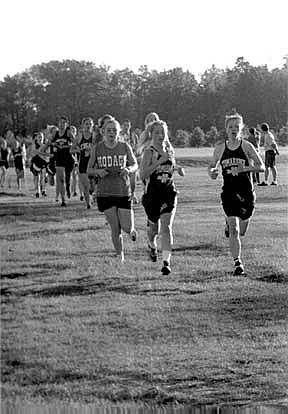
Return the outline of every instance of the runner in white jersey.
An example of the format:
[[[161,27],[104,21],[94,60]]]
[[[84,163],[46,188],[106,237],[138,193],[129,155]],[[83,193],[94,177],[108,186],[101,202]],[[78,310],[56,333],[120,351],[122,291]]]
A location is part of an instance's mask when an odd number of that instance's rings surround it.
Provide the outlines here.
[[[103,140],[93,147],[89,161],[87,170],[88,176],[97,176],[97,202],[99,211],[104,212],[106,218],[111,228],[111,233],[113,245],[117,255],[123,263],[124,260],[123,241],[122,230],[130,235],[131,240],[135,241],[137,235],[134,224],[133,206],[130,179],[130,175],[137,171],[138,165],[130,145],[125,142],[119,141],[120,125],[117,120],[113,119],[108,121],[104,124],[103,131]]]

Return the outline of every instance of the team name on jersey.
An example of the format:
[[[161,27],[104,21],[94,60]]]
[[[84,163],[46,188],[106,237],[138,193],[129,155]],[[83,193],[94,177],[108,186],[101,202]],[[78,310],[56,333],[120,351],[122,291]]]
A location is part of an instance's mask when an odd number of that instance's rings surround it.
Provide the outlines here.
[[[89,150],[91,147],[91,142],[84,142],[80,144],[80,149],[83,150]]]
[[[237,158],[232,158],[234,157],[222,160],[222,167],[224,168],[228,168],[232,166],[235,166],[240,165],[245,166],[245,159]]]
[[[124,155],[112,155],[114,156],[107,155],[101,156],[97,156],[97,161],[99,168],[116,167],[122,167],[126,165],[127,156],[126,154]]]
[[[172,174],[173,172],[173,166],[168,164],[166,164],[158,166],[156,170],[157,171],[157,175],[159,173],[167,173]]]
[[[59,138],[55,141],[57,145],[62,146],[67,145],[67,139],[65,138]]]

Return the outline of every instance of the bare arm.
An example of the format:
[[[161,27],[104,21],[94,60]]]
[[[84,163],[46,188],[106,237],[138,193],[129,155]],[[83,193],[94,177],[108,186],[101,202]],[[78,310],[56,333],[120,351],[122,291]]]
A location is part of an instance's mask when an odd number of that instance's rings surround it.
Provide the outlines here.
[[[242,145],[243,149],[246,154],[247,157],[250,165],[246,167],[241,165],[242,166],[238,166],[238,173],[245,172],[251,172],[260,173],[265,171],[265,166],[262,159],[255,149],[253,145],[246,141],[243,141]],[[250,160],[253,160],[253,165],[251,162],[250,164]]]
[[[138,164],[135,156],[130,145],[127,144],[127,160],[128,162],[126,168],[128,171],[128,173],[132,173],[137,171],[138,167]]]
[[[224,151],[225,145],[224,143],[221,143],[217,145],[216,146],[213,153],[212,159],[209,164],[208,169],[208,175],[209,175],[211,179],[216,179],[218,176],[219,171],[218,170],[218,166],[222,155]]]

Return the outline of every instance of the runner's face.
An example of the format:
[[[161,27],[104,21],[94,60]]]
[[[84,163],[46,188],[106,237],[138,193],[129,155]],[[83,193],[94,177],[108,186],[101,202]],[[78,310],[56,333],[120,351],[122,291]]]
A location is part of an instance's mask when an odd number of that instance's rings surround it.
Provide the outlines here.
[[[127,133],[129,132],[131,125],[129,122],[124,122],[122,126],[122,130]]]
[[[114,122],[108,122],[106,125],[104,132],[104,134],[105,138],[108,143],[108,144],[112,144],[116,142],[117,140],[118,132],[119,132],[116,125],[115,126]]]
[[[86,120],[84,123],[83,127],[85,131],[89,131],[91,132],[93,128],[93,125],[92,120]]]
[[[152,136],[152,140],[154,144],[162,145],[163,141],[164,143],[165,135],[164,130],[162,126],[160,125],[155,125],[153,128],[151,136]]]
[[[58,124],[59,128],[59,129],[63,130],[67,128],[68,124],[67,123],[64,119],[60,119]]]
[[[241,123],[240,119],[231,119],[228,123],[226,128],[226,132],[229,140],[234,140],[239,138],[242,127],[242,123]]]

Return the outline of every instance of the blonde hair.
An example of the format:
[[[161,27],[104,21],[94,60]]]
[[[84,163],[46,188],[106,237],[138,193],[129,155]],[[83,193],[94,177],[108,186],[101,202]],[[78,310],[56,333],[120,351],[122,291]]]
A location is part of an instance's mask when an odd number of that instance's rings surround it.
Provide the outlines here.
[[[166,150],[167,150],[175,154],[175,151],[169,139],[168,132],[168,127],[166,122],[161,120],[157,120],[149,124],[147,128],[148,133],[151,143],[152,138],[152,134],[153,130],[157,125],[161,126],[164,132],[164,136],[165,146]]]
[[[155,121],[159,121],[160,119],[159,115],[155,112],[151,112],[147,114],[144,121],[145,128],[147,128],[147,127],[150,123]],[[153,121],[149,121],[149,120],[152,116],[156,119]]]
[[[230,121],[235,119],[240,121],[241,124],[244,125],[243,121],[243,117],[238,113],[236,112],[230,115],[226,115],[225,118],[225,129],[226,129]]]
[[[107,125],[111,123],[115,125],[117,130],[117,136],[121,130],[121,127],[119,122],[114,118],[111,119],[107,119],[104,123],[103,127],[102,128],[103,134],[105,137],[105,133],[107,126]]]
[[[86,121],[91,121],[92,125],[93,126],[94,126],[94,122],[92,118],[90,117],[84,117],[81,122],[81,123],[83,126]]]

